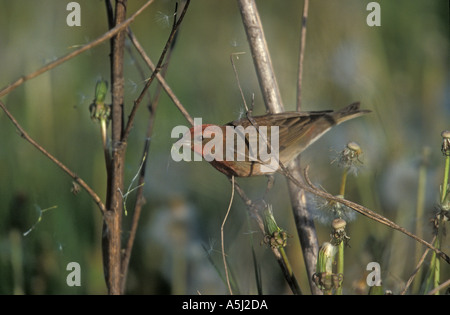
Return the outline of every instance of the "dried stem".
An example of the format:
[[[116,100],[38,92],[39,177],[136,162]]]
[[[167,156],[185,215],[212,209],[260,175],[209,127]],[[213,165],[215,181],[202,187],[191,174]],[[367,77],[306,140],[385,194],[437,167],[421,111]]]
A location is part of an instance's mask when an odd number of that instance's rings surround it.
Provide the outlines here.
[[[194,121],[188,112],[177,97],[164,78],[160,73],[156,73],[156,77],[164,90],[170,98],[171,98],[175,105],[180,111],[186,119],[192,127],[194,125]],[[148,56],[139,42],[129,28],[128,30],[128,34],[131,41],[151,71],[154,71],[156,68],[151,60]]]
[[[243,20],[251,50],[265,104],[269,112],[274,113],[283,112],[284,110],[278,86],[273,69],[268,48],[266,43],[262,26],[256,6],[253,0],[238,0]],[[304,192],[296,185],[289,181],[288,183],[294,215],[298,233],[300,240],[311,289],[312,293],[317,294],[321,293],[312,281],[312,276],[315,271],[317,253],[318,251],[318,242],[313,220],[306,209]],[[290,173],[301,181],[300,170],[300,166],[294,164],[289,167]]]
[[[263,235],[265,234],[264,222],[261,216],[261,205],[255,204],[252,200],[248,198],[243,189],[242,189],[235,180],[234,184],[234,188],[246,205],[251,217],[255,219],[260,230]],[[291,289],[294,294],[301,294],[301,290],[295,277],[286,264],[278,248],[274,247],[270,247],[276,259],[285,278]]]
[[[171,33],[170,34],[162,53],[156,66],[154,71],[149,79],[146,83],[138,98],[135,100],[134,105],[130,114],[126,128],[123,136],[122,141],[126,142],[134,122],[135,116],[138,108],[147,90],[148,89],[160,70],[162,66],[167,52],[169,48],[175,37],[177,31],[186,13],[190,3],[190,0],[188,0],[184,6],[179,18],[177,19],[175,18]]]
[[[149,0],[127,20],[120,24],[115,26],[115,27],[96,39],[76,50],[70,53],[51,62],[37,70],[27,75],[21,77],[0,90],[0,98],[12,91],[25,82],[34,78],[58,66],[67,61],[92,48],[98,45],[111,38],[121,31],[133,22],[136,17],[144,11],[154,0]]]
[[[238,0],[239,7],[252,54],[253,59],[255,66],[264,101],[268,110],[272,113],[276,113],[283,112],[284,110],[281,97],[273,68],[272,63],[267,45],[258,11],[254,0]]]
[[[122,294],[125,292],[125,288],[130,259],[141,213],[142,207],[145,203],[145,199],[143,196],[146,168],[148,159],[144,159],[144,157],[148,156],[154,124],[157,105],[158,107],[162,86],[158,85],[153,98],[150,101],[148,106],[149,116],[145,142],[142,157],[143,162],[140,172],[138,182],[135,205],[128,239],[122,258],[122,273],[123,277],[121,286]],[[174,46],[175,39],[171,45],[166,57],[166,65],[161,72],[157,74],[157,78],[162,78],[163,80],[167,69]],[[134,35],[128,27],[128,34],[130,39],[138,45],[152,66],[153,64],[145,53]],[[138,63],[136,62],[138,69],[141,74],[143,80],[145,79],[144,70],[140,68]],[[155,67],[150,67],[151,71],[154,71]],[[131,49],[128,53],[132,54]]]
[[[319,244],[313,219],[308,209],[305,191],[291,181],[287,181],[296,225],[307,271],[309,283],[312,294],[319,295],[323,293],[313,281],[313,276],[315,272],[317,257],[319,248]],[[300,45],[298,72],[297,101],[296,109],[301,112],[301,98],[304,58],[306,42],[306,26],[309,7],[309,0],[304,0]],[[303,181],[301,173],[301,154],[287,166],[290,174],[298,181]]]
[[[22,137],[36,148],[66,173],[77,183],[86,190],[86,191],[92,198],[99,208],[102,213],[106,213],[106,208],[99,197],[92,188],[88,185],[82,179],[61,162],[47,151],[33,139],[31,138],[14,117],[8,110],[4,104],[0,100],[0,106],[7,116],[18,130],[20,132],[20,136]]]
[[[448,263],[450,264],[450,257],[442,251],[429,243],[413,234],[402,227],[393,222],[381,215],[363,206],[348,200],[334,196],[314,186],[310,180],[307,172],[309,168],[305,168],[304,177],[306,181],[306,184],[301,183],[291,176],[284,170],[284,174],[292,181],[303,189],[318,196],[330,201],[334,201],[342,204],[350,208],[371,219],[403,233],[408,236],[431,249]]]
[[[226,257],[224,243],[224,227],[230,211],[231,209],[232,204],[234,196],[235,184],[234,186],[235,179],[233,175],[231,178],[232,188],[230,200],[228,208],[221,227],[221,237],[222,255],[225,271],[226,280],[228,288],[230,295],[234,295],[233,294],[230,283],[227,264],[226,261]]]
[[[427,293],[427,295],[434,295],[441,290],[449,286],[450,286],[450,279],[447,280]]]
[[[122,197],[121,191],[123,191],[126,143],[121,142],[123,130],[123,120],[124,86],[123,65],[125,41],[125,31],[123,29],[111,39],[111,52],[110,56],[111,68],[111,93],[112,97],[111,114],[111,140],[112,152],[109,172],[107,175],[107,191],[106,204],[107,210],[103,217],[103,228],[102,239],[103,259],[105,278],[109,294],[113,295],[117,295],[121,293],[121,232],[123,208]],[[127,0],[116,0],[114,24],[119,25],[125,21]],[[109,21],[111,20],[109,9],[107,6]]]
[[[404,288],[400,294],[401,295],[405,295],[411,284],[417,275],[421,268],[430,249],[428,248],[427,248],[420,259],[419,260],[417,265],[413,273],[408,280]],[[436,234],[431,241],[432,244],[435,240],[436,238]]]

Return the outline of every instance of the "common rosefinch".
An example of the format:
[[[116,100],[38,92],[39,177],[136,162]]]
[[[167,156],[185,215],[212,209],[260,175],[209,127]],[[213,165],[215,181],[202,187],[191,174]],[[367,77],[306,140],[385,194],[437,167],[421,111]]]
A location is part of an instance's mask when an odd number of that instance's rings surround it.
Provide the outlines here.
[[[183,138],[188,141],[193,151],[199,154],[215,168],[228,176],[244,177],[273,174],[281,169],[280,163],[285,166],[302,152],[332,127],[350,119],[360,116],[371,111],[359,109],[359,103],[354,103],[338,111],[287,112],[239,119],[222,126],[208,124],[198,125],[191,128]]]

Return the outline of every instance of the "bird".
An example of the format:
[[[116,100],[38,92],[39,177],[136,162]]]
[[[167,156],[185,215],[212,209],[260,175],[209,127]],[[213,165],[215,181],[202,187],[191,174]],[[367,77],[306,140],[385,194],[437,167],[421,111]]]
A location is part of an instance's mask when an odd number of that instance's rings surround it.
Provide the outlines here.
[[[195,125],[182,137],[189,142],[191,150],[200,155],[216,169],[229,177],[249,177],[263,175],[271,175],[282,170],[282,165],[286,166],[313,143],[333,127],[353,118],[359,117],[372,111],[360,109],[360,102],[355,102],[337,111],[329,110],[317,111],[270,113],[262,116],[246,117],[233,121],[221,126],[210,124]]]

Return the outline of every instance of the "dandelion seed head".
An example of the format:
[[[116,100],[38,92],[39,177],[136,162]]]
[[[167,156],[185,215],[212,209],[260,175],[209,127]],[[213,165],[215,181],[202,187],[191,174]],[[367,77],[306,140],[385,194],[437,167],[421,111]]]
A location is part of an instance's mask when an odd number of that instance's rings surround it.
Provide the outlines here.
[[[348,222],[354,221],[356,218],[356,212],[350,208],[340,203],[333,201],[328,201],[322,198],[316,196],[312,196],[313,199],[308,203],[310,207],[310,211],[314,219],[320,223],[328,226],[332,223],[334,219],[342,219]]]
[[[330,164],[337,163],[338,167],[340,167],[348,170],[348,172],[356,176],[363,163],[360,159],[361,154],[362,156],[362,151],[359,145],[355,142],[349,142],[345,148],[339,152],[335,150],[335,157]]]

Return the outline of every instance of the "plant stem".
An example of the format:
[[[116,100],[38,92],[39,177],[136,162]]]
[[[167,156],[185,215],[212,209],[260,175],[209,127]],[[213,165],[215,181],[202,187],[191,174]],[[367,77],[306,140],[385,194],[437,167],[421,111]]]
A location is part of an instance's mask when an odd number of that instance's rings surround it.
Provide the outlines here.
[[[340,275],[344,276],[344,248],[345,246],[344,241],[341,241],[338,246],[337,261],[337,270],[336,274],[339,276]],[[342,295],[342,283],[340,282],[338,287],[336,290],[336,295]]]
[[[34,78],[60,65],[65,62],[94,47],[99,45],[105,41],[110,39],[129,25],[133,22],[135,18],[145,10],[154,0],[149,0],[143,5],[129,18],[121,24],[116,26],[101,36],[87,44],[76,50],[49,63],[35,71],[27,75],[22,76],[14,82],[9,84],[0,90],[0,98],[12,91],[25,82]]]
[[[293,273],[293,271],[290,263],[285,251],[283,247],[278,248],[282,258],[282,260],[283,262],[286,267],[287,274],[289,279],[290,279],[291,287],[294,288],[293,292],[298,295],[302,295],[302,292],[300,287]]]
[[[429,152],[429,150],[426,146],[423,150],[421,162],[419,169],[419,174],[417,195],[416,208],[416,230],[415,232],[418,237],[423,238],[422,219],[424,211],[425,198],[426,184],[426,176]],[[420,251],[420,245],[416,242],[415,251],[415,261],[419,261],[421,256]],[[420,283],[418,280],[414,282],[413,291],[418,293]],[[422,269],[418,269],[417,279],[421,278],[420,274]]]
[[[450,163],[450,155],[446,155],[445,161],[444,172],[444,176],[443,183],[441,191],[441,202],[442,204],[445,200],[447,193],[448,181],[449,177]]]
[[[339,195],[343,198],[345,194],[346,184],[347,177],[348,173],[348,169],[346,168],[344,168],[343,174],[342,174],[340,190]]]
[[[124,47],[126,31],[124,29],[112,38],[110,65],[111,63],[111,91],[112,97],[111,120],[111,138],[112,154],[110,167],[107,178],[107,195],[106,204],[107,210],[103,218],[103,224],[102,243],[104,264],[106,280],[109,294],[114,295],[121,294],[121,232],[123,207],[121,191],[123,191],[124,173],[126,146],[121,140],[123,129],[123,120],[124,86],[123,67]],[[116,0],[115,15],[115,26],[119,25],[126,19],[126,12],[127,0]]]
[[[231,179],[232,186],[232,190],[229,205],[224,219],[222,223],[221,230],[221,236],[222,256],[224,265],[226,280],[228,288],[230,295],[234,295],[233,294],[230,283],[227,264],[226,259],[225,249],[224,242],[224,226],[230,212],[234,196],[234,186],[235,188],[234,181],[234,176],[232,176]]]

